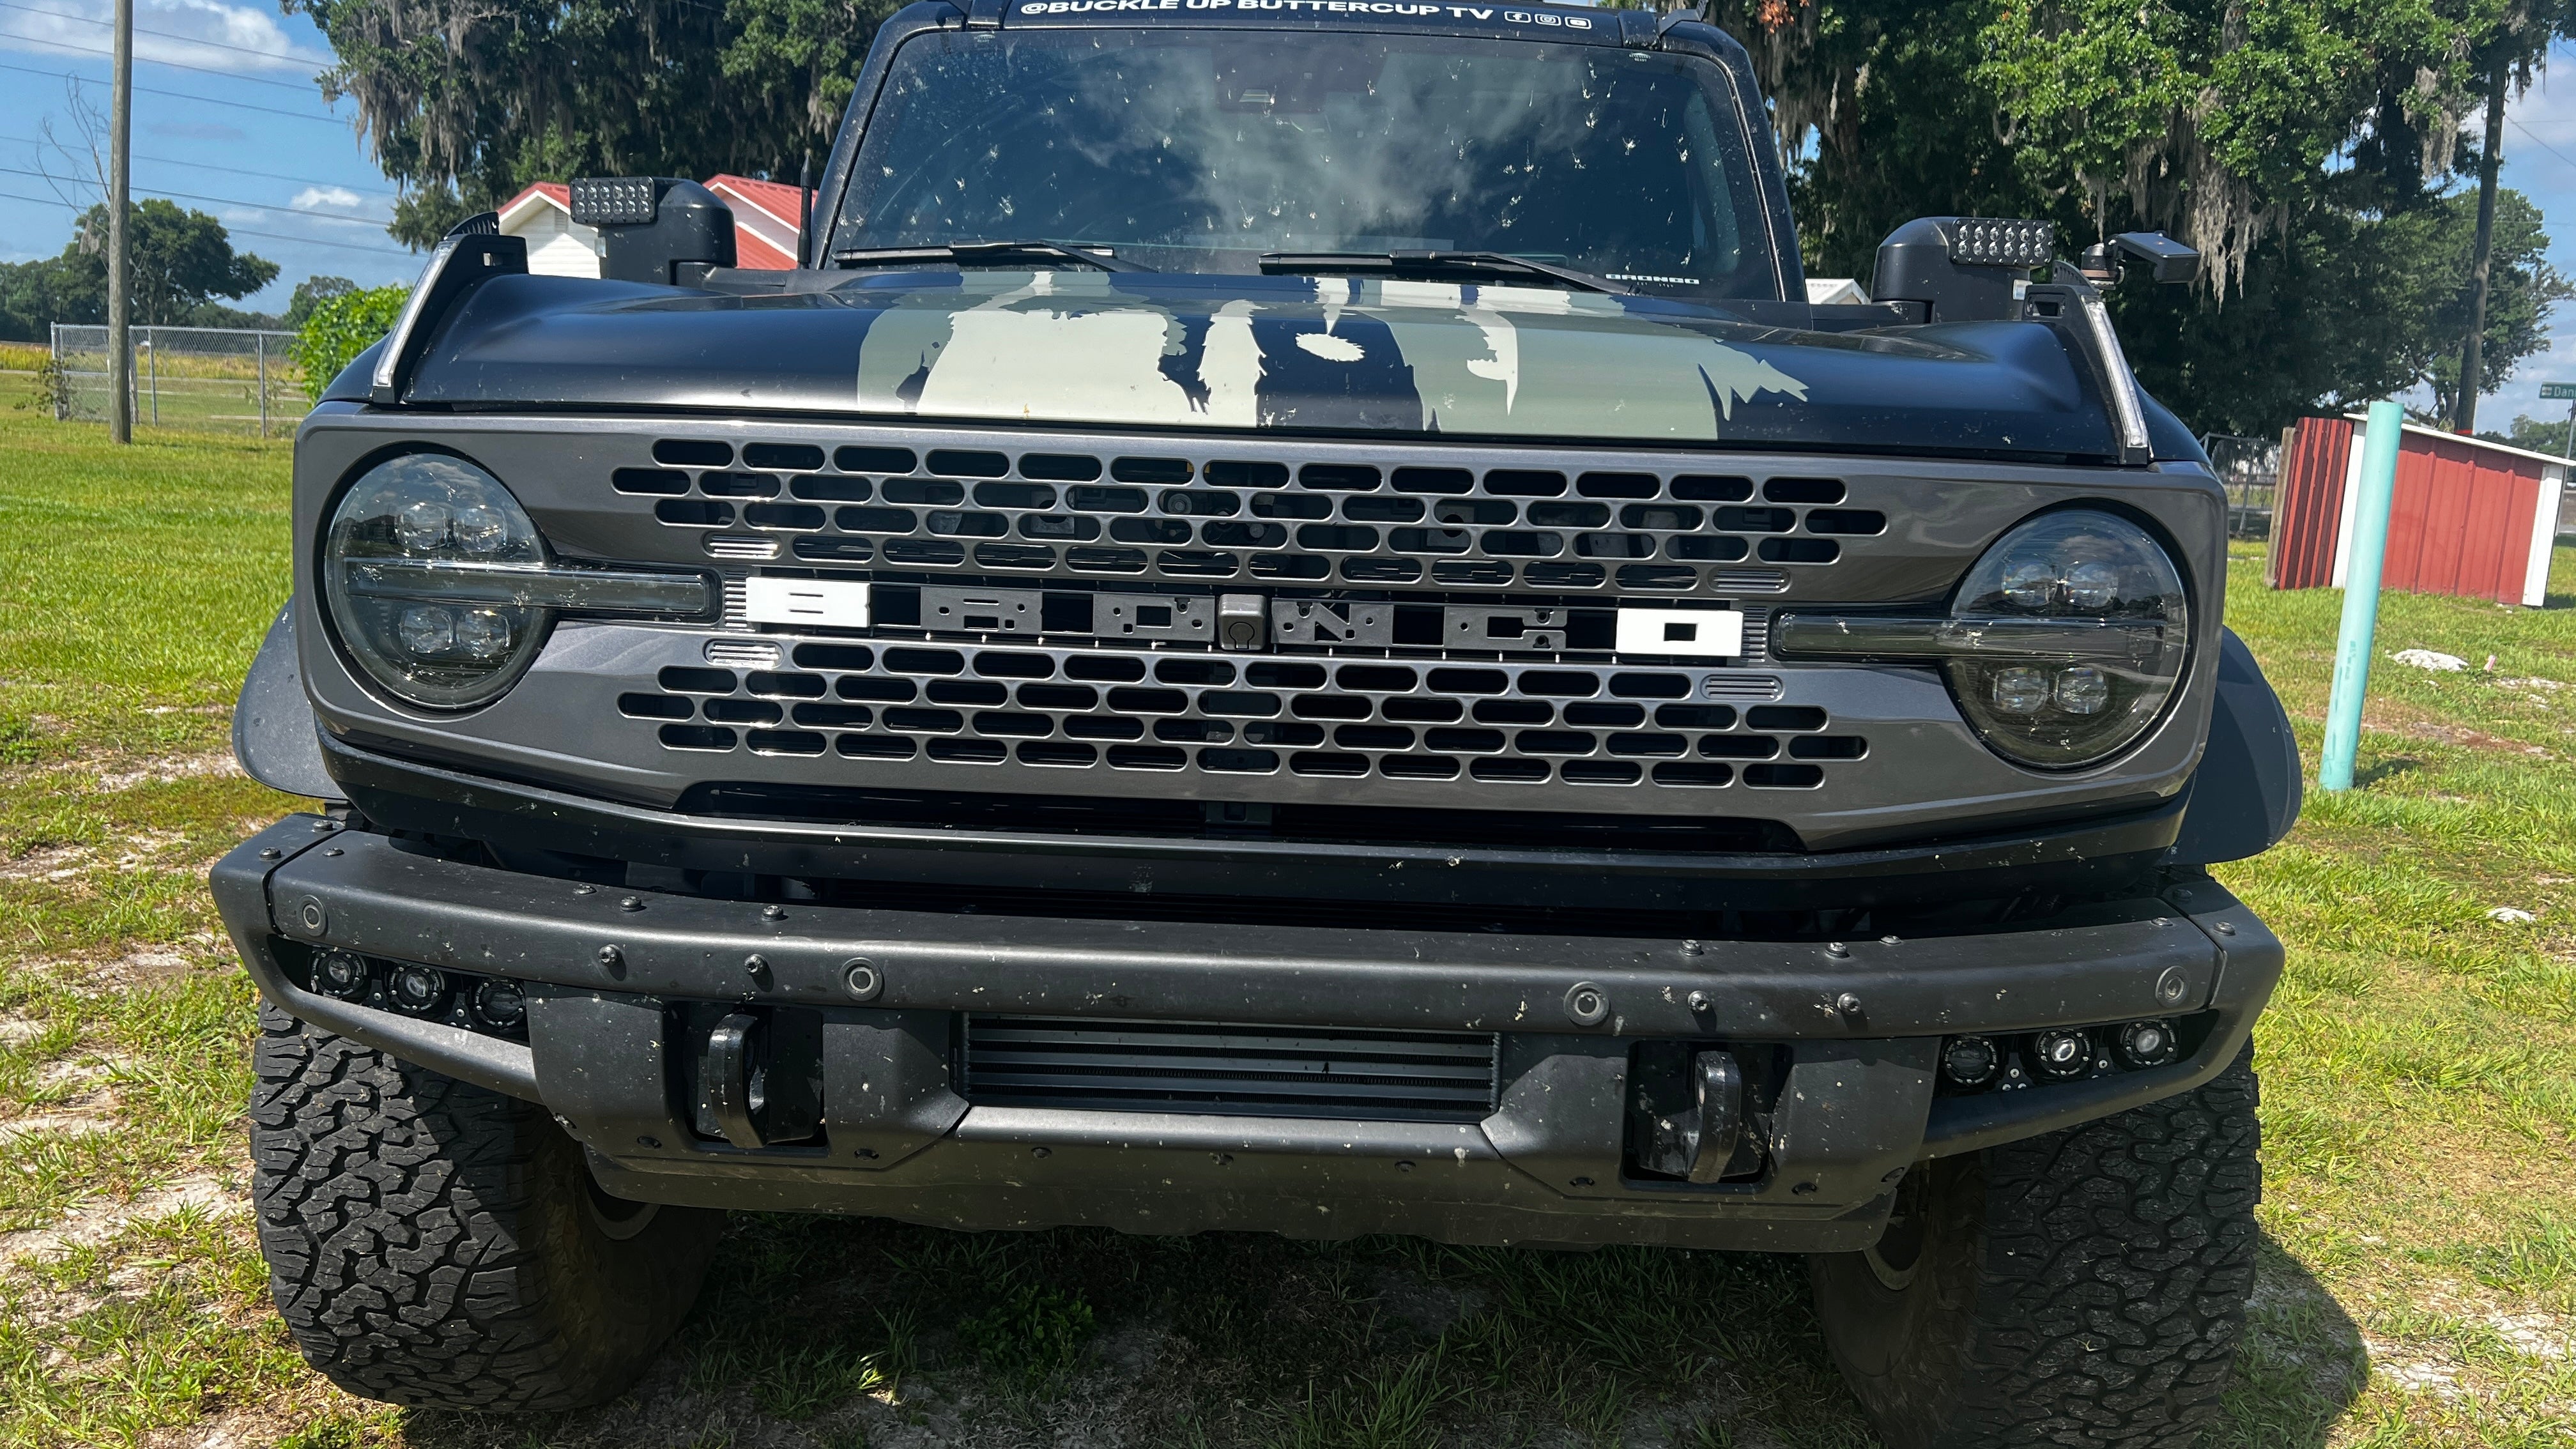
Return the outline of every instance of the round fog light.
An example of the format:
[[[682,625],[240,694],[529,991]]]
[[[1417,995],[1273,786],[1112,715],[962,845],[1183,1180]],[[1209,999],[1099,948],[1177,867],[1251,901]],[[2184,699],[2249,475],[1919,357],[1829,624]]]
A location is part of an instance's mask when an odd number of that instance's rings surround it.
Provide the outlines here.
[[[2115,1041],[2116,1053],[2123,1064],[2134,1069],[2155,1067],[2170,1063],[2177,1057],[2179,1044],[2171,1024],[2160,1020],[2143,1020],[2129,1023],[2119,1029]]]
[[[474,1015],[485,1024],[497,1028],[513,1028],[525,1019],[524,995],[518,982],[493,979],[484,981],[474,992],[472,1002]]]
[[[433,967],[407,963],[392,971],[387,984],[390,1003],[397,1009],[412,1015],[428,1015],[436,1011],[445,1003],[449,988],[444,973]]]
[[[1945,1078],[1955,1086],[1969,1088],[1983,1086],[1994,1079],[2000,1066],[2001,1055],[1994,1043],[1985,1037],[1972,1035],[1952,1038],[1943,1048],[1942,1067]]]
[[[2038,1033],[2033,1039],[2032,1050],[2035,1068],[2041,1075],[2060,1080],[2081,1076],[2089,1071],[2093,1063],[2092,1043],[2083,1031],[2060,1029]]]
[[[319,954],[312,963],[312,977],[315,988],[322,993],[343,1000],[354,1000],[364,996],[370,984],[371,975],[366,961],[353,953],[335,950]]]

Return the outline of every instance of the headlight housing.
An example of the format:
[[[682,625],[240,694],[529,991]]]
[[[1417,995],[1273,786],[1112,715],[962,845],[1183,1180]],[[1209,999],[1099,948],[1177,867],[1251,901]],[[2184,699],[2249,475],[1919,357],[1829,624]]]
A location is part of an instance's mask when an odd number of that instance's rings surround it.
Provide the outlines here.
[[[543,570],[548,560],[544,541],[522,508],[497,479],[462,458],[418,452],[379,463],[347,488],[332,516],[323,547],[321,574],[328,611],[348,652],[375,682],[404,701],[434,709],[461,709],[488,702],[508,689],[535,656],[551,621],[550,611],[501,597],[474,598],[472,590],[431,590],[418,584],[443,572],[478,580],[495,578],[505,569]]]
[[[2074,509],[2042,515],[2010,531],[1981,557],[1955,594],[1944,673],[1965,716],[1992,748],[2018,762],[2043,768],[2074,768],[2097,762],[2135,742],[2155,722],[2182,682],[2189,641],[2188,601],[2180,571],[2167,551],[2139,525],[2105,510]]]
[[[2097,764],[2133,744],[2152,727],[2183,682],[2190,637],[2188,601],[2181,573],[2171,556],[2142,526],[2104,509],[2074,508],[2040,515],[2015,527],[1981,556],[1956,591],[1948,617],[1785,612],[1772,624],[1772,650],[1785,658],[1938,663],[1965,719],[1990,748],[2014,762],[2040,769],[2073,769]]]

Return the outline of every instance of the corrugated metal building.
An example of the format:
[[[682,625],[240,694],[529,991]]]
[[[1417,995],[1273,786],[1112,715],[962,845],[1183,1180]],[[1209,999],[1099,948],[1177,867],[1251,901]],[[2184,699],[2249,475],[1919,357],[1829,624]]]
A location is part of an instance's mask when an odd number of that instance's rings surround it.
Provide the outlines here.
[[[2403,428],[2382,583],[2385,589],[2449,594],[2536,606],[2543,602],[2569,463],[2558,458],[2409,424]],[[2266,580],[2279,590],[2344,585],[2367,423],[2361,417],[2300,419],[2284,449]]]

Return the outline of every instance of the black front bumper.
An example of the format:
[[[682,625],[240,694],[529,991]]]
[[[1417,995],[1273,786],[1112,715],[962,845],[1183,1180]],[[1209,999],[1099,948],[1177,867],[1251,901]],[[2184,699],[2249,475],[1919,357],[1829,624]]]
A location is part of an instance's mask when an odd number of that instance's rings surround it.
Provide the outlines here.
[[[1845,1251],[1875,1240],[1891,1186],[1910,1164],[2088,1120],[2199,1084],[2236,1057],[2279,974],[2281,946],[2250,912],[2206,880],[2072,924],[1927,939],[1826,943],[1644,939],[1371,929],[1315,926],[1107,920],[770,904],[603,888],[442,859],[318,817],[296,816],[243,843],[213,870],[216,901],[264,995],[295,1016],[437,1070],[546,1105],[587,1146],[603,1182],[634,1199],[727,1207],[853,1212],[970,1229],[1088,1224],[1159,1233],[1251,1228],[1326,1239],[1395,1231],[1457,1242],[1646,1243],[1785,1251]],[[1397,1122],[1081,1110],[970,1102],[952,1089],[948,1047],[961,1013],[1500,1033],[1495,1110],[1478,1122]],[[1622,1172],[1630,1047],[1652,1038],[1776,1044],[1785,1064],[1759,1178],[1697,1187],[1637,1179]],[[823,1135],[814,1145],[746,1150],[694,1134],[677,1090],[681,1000],[813,1009],[823,1019]],[[2172,1065],[2017,1091],[1938,1096],[1933,1067],[1942,1037],[2181,1015],[2210,1023],[2194,1052]],[[314,994],[286,968],[290,954],[325,946],[524,981],[529,999],[525,1044]],[[1586,1025],[1567,1004],[1578,982],[1607,996],[1608,1014]],[[850,964],[865,960],[880,984],[862,1006],[849,993]]]

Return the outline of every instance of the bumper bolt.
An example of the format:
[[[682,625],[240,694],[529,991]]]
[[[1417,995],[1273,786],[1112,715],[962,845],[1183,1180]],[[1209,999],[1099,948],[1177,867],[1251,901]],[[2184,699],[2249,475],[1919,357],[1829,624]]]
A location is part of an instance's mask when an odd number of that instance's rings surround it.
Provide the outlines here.
[[[322,901],[315,897],[308,896],[297,905],[296,920],[308,934],[319,935],[325,930],[328,920],[327,910]]]
[[[845,988],[852,998],[862,1001],[872,1000],[880,994],[884,979],[874,966],[865,959],[855,959],[845,963]]]
[[[344,855],[343,848],[335,847],[326,848],[321,854],[325,857],[338,857]]]
[[[602,945],[595,954],[598,964],[614,976],[621,977],[625,974],[625,965],[622,951],[617,945]]]
[[[1575,1024],[1585,1026],[1597,1025],[1609,1016],[1610,1004],[1605,991],[1597,984],[1586,981],[1574,984],[1565,994],[1563,1005],[1566,1016]]]
[[[2182,969],[2177,966],[2167,968],[2159,977],[2155,985],[2155,993],[2159,1000],[2169,1005],[2182,1002],[2188,990],[2188,981]]]
[[[785,919],[786,911],[782,906],[775,904],[770,904],[763,907],[761,914],[766,919],[774,921]]]
[[[631,912],[641,911],[645,908],[645,904],[640,897],[630,895],[622,898],[619,902],[620,909]]]
[[[764,986],[770,983],[772,976],[770,964],[765,956],[756,953],[746,957],[743,963],[743,970],[757,983]]]
[[[1685,1002],[1686,1006],[1694,1015],[1705,1014],[1713,1008],[1713,999],[1705,990],[1694,990],[1687,995]]]
[[[1848,958],[1850,954],[1849,948],[1845,943],[1838,941],[1826,943],[1825,952],[1829,957],[1840,959]]]
[[[1695,939],[1685,940],[1681,943],[1681,953],[1687,956],[1696,957],[1704,955],[1706,949],[1703,942]]]
[[[1812,1195],[1819,1191],[1819,1185],[1812,1181],[1803,1181],[1793,1185],[1791,1191],[1796,1195]]]
[[[579,896],[586,896],[596,893],[596,887],[587,883],[576,885],[573,893]]]
[[[1042,1159],[1051,1156],[1051,1149],[1045,1146],[1037,1146],[1032,1149],[1032,1156]]]
[[[1856,1018],[1862,1015],[1863,1003],[1855,993],[1844,992],[1835,999],[1834,1008],[1837,1013],[1846,1017]]]
[[[2238,930],[2233,923],[2225,921],[2214,922],[2214,930],[2219,934],[2225,936],[2233,936]]]
[[[281,859],[283,854],[282,850],[276,847],[264,847],[258,853],[260,858],[270,860]]]
[[[649,1135],[637,1136],[635,1140],[637,1146],[646,1149],[659,1149],[662,1144],[658,1138]]]

